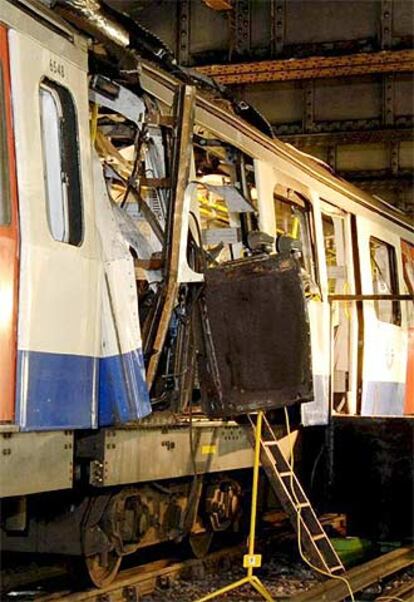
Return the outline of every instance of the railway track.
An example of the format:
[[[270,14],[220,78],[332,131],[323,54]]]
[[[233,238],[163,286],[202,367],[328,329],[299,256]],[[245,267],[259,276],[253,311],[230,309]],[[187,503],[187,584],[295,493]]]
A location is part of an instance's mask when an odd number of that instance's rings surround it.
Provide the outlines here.
[[[390,602],[394,601],[409,602],[414,602],[414,576],[410,581],[400,584],[392,588],[385,591],[379,596],[375,597],[375,602]]]
[[[218,551],[210,554],[203,559],[191,559],[178,562],[166,559],[154,561],[145,565],[121,571],[113,583],[107,587],[99,590],[93,589],[77,592],[62,591],[36,597],[36,602],[127,602],[137,602],[145,595],[153,593],[157,589],[167,588],[170,581],[177,578],[194,579],[203,577],[207,572],[211,573],[216,570],[228,570],[233,562],[240,561],[245,551],[245,545],[240,545]]]
[[[103,589],[91,589],[81,592],[61,591],[35,597],[36,602],[137,602],[145,596],[160,590],[164,592],[160,597],[164,600],[179,600],[175,595],[169,596],[168,589],[171,582],[180,578],[187,582],[189,581],[203,583],[206,575],[228,571],[235,566],[240,566],[242,556],[245,551],[244,545],[239,545],[209,554],[205,559],[193,559],[177,562],[173,560],[159,560],[137,567],[122,571],[111,585]],[[413,548],[400,548],[347,571],[346,576],[355,594],[374,584],[377,584],[414,566]],[[278,601],[289,602],[341,602],[348,599],[348,591],[344,583],[336,580],[330,580],[320,584],[299,595],[289,597],[277,592],[278,588],[269,580],[269,589]],[[414,580],[397,580],[396,584],[384,588],[378,597],[359,595],[358,600],[370,600],[376,602],[414,602]],[[180,602],[191,602],[192,598],[183,595]],[[246,598],[242,594],[240,598],[229,596],[229,599],[239,601]]]
[[[344,575],[348,581],[353,592],[357,593],[378,582],[407,568],[414,566],[414,549],[411,547],[402,547],[349,570]],[[349,597],[347,585],[342,581],[331,579],[299,595],[292,598],[290,602],[341,602]],[[411,588],[407,587],[401,595],[387,592],[375,598],[379,602],[389,602],[401,600],[411,600],[412,598],[403,598],[402,595],[411,595],[414,588],[414,583],[411,583]]]
[[[135,602],[147,595],[153,595],[155,600],[190,602],[198,597],[193,592],[206,593],[209,587],[232,580],[235,574],[239,578],[242,564],[242,557],[245,552],[245,542],[228,548],[221,549],[208,555],[203,559],[185,559],[169,558],[159,559],[121,571],[115,581],[104,589],[89,589],[82,591],[73,591],[69,582],[63,581],[53,593],[38,592],[35,597],[27,598],[38,602]],[[268,524],[258,541],[267,560],[263,575],[265,581],[276,600],[294,602],[341,602],[348,597],[348,591],[344,583],[333,579],[315,585],[315,576],[300,563],[290,557],[284,568],[279,555],[273,557],[272,552],[284,541],[293,539],[293,535],[286,526],[283,514],[268,515]],[[346,575],[354,592],[360,592],[369,586],[382,584],[380,590],[368,597],[359,594],[358,601],[367,600],[378,602],[414,602],[414,578],[406,581],[400,577],[403,571],[414,571],[414,552],[411,546],[395,550],[349,570]],[[335,526],[339,532],[343,526],[340,515],[325,515],[323,524]],[[251,594],[247,597],[240,591],[240,597],[229,596],[229,600],[251,600]],[[26,598],[13,597],[17,600],[26,600]],[[22,575],[19,580],[21,585],[24,580]],[[174,583],[181,578],[182,582]]]
[[[192,559],[179,562],[168,560],[158,560],[148,564],[123,571],[111,585],[101,590],[92,589],[80,592],[61,591],[36,597],[36,602],[138,602],[143,596],[151,594],[157,590],[164,590],[164,600],[168,600],[168,586],[171,581],[180,578],[187,580],[201,580],[208,574],[220,571],[228,571],[232,565],[240,561],[245,550],[243,544],[212,553],[202,560]],[[413,548],[400,548],[350,570],[345,574],[355,594],[363,589],[414,565]],[[329,580],[312,588],[301,594],[289,598],[278,594],[275,599],[292,602],[341,602],[347,598],[348,592],[344,582]],[[385,590],[375,598],[375,602],[390,602],[395,601],[414,602],[414,581],[410,580]],[[364,596],[357,599],[363,600]]]

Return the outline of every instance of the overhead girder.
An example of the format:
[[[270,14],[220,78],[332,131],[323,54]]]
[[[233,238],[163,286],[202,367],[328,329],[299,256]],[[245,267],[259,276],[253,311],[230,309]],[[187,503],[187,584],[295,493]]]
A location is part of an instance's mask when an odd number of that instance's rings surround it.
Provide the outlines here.
[[[219,83],[227,85],[242,84],[251,84],[263,82],[280,81],[305,80],[320,78],[333,78],[380,73],[398,73],[414,71],[414,50],[392,50],[388,51],[354,54],[342,56],[319,56],[306,58],[258,61],[243,63],[204,66],[196,68],[198,72],[213,78]]]

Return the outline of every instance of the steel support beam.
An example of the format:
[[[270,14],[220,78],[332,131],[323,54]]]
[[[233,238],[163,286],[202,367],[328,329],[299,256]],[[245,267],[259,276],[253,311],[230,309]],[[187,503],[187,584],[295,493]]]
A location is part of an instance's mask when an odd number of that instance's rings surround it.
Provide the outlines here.
[[[364,53],[332,57],[314,57],[299,59],[275,60],[245,63],[207,66],[196,68],[201,73],[212,77],[220,84],[250,84],[268,81],[278,81],[305,80],[319,78],[335,78],[376,73],[397,73],[414,71],[414,50],[399,50],[397,51],[386,51],[371,53]]]
[[[332,147],[338,144],[367,144],[379,142],[385,142],[396,143],[413,140],[414,136],[412,129],[401,129],[392,128],[388,129],[361,130],[357,131],[340,131],[321,133],[309,133],[295,134],[277,135],[278,139],[291,144],[300,148],[316,146]]]

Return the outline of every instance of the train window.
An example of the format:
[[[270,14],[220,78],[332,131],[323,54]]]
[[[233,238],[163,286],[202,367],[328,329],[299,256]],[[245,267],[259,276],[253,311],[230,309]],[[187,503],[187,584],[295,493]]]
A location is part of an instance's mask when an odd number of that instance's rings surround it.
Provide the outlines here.
[[[43,80],[40,86],[40,105],[42,144],[48,221],[51,234],[55,240],[77,246],[81,244],[83,236],[81,193],[76,112],[72,98],[67,89],[49,80]]]
[[[286,196],[281,196],[278,191],[278,187],[276,187],[274,195],[277,235],[284,235],[300,241],[301,245],[301,252],[299,258],[301,266],[308,274],[313,281],[315,280],[315,271],[311,229],[310,208],[308,202],[303,199],[300,195],[290,190],[286,190]]]
[[[411,244],[405,241],[401,241],[402,257],[403,261],[404,275],[404,280],[408,290],[409,294],[414,295],[414,245]]]
[[[369,242],[370,248],[371,273],[372,275],[373,293],[377,295],[397,295],[399,292],[397,277],[395,251],[394,247],[378,239],[371,237]],[[401,318],[400,305],[399,301],[376,300],[374,303],[376,314],[379,320],[397,325],[401,325]]]
[[[344,221],[342,216],[335,216],[329,215],[322,213],[322,220],[328,280],[328,288],[329,294],[345,294],[347,274],[345,259],[345,244]]]
[[[0,62],[0,145],[0,225],[8,225],[11,221],[11,211],[10,194],[8,174],[8,151],[6,125],[5,100],[5,93],[2,66]]]
[[[404,280],[408,293],[414,296],[414,245],[409,243],[405,241],[401,241],[402,258],[403,262]],[[414,328],[414,302],[408,302],[408,320],[410,328]]]

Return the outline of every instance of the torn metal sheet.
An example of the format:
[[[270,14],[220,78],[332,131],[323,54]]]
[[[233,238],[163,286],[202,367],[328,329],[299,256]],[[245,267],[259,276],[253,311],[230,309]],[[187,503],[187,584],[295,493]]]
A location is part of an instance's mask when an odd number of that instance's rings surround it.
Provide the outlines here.
[[[89,90],[89,100],[101,106],[119,113],[139,126],[141,126],[145,115],[145,106],[142,100],[135,94],[126,88],[116,83],[117,93],[116,98],[111,98],[107,95],[96,89]],[[98,77],[104,81],[107,79],[101,76]],[[110,83],[111,80],[106,80]],[[94,77],[97,79],[98,75]]]
[[[254,206],[244,198],[244,197],[234,186],[228,185],[214,185],[203,182],[203,186],[209,191],[214,193],[223,198],[230,212],[237,213],[244,213],[255,212]]]

